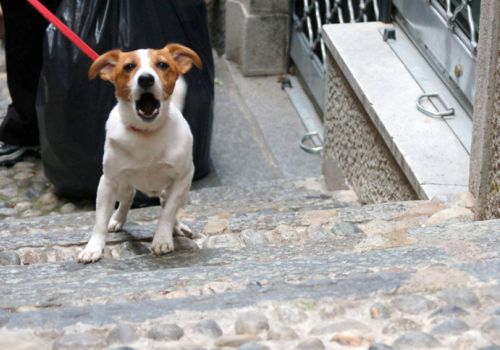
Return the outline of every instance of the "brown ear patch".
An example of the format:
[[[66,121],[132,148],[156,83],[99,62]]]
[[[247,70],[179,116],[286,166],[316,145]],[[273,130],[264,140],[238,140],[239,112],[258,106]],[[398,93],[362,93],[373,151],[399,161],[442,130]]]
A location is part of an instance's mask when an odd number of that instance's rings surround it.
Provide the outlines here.
[[[95,79],[99,75],[101,79],[111,81],[113,81],[113,71],[117,64],[118,63],[121,51],[119,50],[112,50],[98,57],[93,63],[89,69],[88,76],[89,80]]]
[[[179,44],[169,44],[164,48],[169,52],[173,59],[176,63],[178,67],[178,73],[183,74],[187,73],[191,68],[193,64],[199,69],[203,68],[202,67],[202,63],[200,58],[194,51],[187,47]]]

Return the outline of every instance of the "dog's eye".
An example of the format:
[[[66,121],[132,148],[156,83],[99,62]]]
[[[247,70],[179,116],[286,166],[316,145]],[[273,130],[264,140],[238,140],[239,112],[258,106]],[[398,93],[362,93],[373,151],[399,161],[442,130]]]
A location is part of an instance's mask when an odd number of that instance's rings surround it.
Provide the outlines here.
[[[135,67],[136,69],[136,64],[132,63],[127,63],[129,64],[124,65],[123,69],[127,72],[131,72]]]
[[[167,69],[170,66],[165,62],[161,61],[157,63],[157,67],[163,70]]]

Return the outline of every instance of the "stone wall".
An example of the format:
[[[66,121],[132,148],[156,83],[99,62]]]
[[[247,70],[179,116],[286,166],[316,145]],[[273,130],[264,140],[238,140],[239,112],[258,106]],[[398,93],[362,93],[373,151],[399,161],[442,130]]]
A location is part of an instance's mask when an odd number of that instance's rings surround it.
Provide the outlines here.
[[[476,95],[474,107],[474,125],[470,175],[470,189],[477,199],[476,218],[483,219],[500,218],[500,4],[497,0],[481,1],[481,24],[478,49],[478,60],[476,74]]]
[[[324,168],[328,168],[329,164],[337,163],[342,170],[349,183],[353,186],[361,201],[369,203],[388,201],[408,200],[417,199],[417,195],[404,175],[358,99],[330,54],[329,53],[326,77],[326,94],[324,122],[325,132]],[[326,170],[323,175],[328,176]]]

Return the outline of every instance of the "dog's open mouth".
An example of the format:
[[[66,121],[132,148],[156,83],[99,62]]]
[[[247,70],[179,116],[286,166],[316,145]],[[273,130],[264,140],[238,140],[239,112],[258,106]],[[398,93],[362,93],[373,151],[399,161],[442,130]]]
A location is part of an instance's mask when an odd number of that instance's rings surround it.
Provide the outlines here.
[[[140,99],[136,101],[136,110],[139,116],[146,121],[154,119],[158,115],[160,106],[160,101],[155,98],[152,93],[145,93],[141,95]]]

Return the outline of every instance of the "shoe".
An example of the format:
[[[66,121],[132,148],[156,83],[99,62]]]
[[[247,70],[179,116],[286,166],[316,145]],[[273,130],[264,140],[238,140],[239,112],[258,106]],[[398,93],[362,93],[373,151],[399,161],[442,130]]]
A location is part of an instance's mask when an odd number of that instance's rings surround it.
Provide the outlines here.
[[[39,157],[39,146],[24,146],[12,145],[4,143],[0,141],[0,166],[4,166],[9,167],[20,161],[26,157],[31,156]]]

